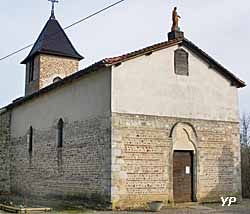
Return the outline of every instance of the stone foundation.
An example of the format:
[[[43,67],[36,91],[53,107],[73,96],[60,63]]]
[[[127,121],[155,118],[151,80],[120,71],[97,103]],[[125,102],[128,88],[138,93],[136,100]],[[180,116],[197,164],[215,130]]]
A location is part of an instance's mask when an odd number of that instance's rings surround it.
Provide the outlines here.
[[[241,193],[240,168],[240,157],[239,124],[234,122],[198,120],[151,116],[147,115],[137,115],[113,113],[112,118],[112,200],[114,209],[123,209],[147,206],[147,201],[161,200],[168,204],[174,201],[173,194],[173,170],[172,166],[173,158],[173,145],[172,132],[176,124],[181,123],[191,126],[196,135],[197,140],[195,143],[196,152],[195,175],[194,197],[200,202],[221,201],[220,196],[235,196],[239,197]]]

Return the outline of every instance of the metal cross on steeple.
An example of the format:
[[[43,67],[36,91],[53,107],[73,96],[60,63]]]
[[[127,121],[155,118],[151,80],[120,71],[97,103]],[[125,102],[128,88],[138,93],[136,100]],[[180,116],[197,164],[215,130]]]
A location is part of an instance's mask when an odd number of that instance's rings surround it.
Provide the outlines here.
[[[52,4],[51,17],[53,19],[55,19],[54,9],[54,5],[55,3],[59,3],[59,0],[47,0],[50,1]]]

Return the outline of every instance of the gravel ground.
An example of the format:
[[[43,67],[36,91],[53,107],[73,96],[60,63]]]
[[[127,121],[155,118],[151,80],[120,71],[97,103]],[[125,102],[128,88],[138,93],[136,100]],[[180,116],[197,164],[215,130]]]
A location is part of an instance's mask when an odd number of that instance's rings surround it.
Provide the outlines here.
[[[229,207],[228,206],[222,207],[221,204],[208,204],[200,205],[196,204],[176,206],[171,208],[166,208],[157,213],[160,214],[250,214],[250,200],[245,200],[240,204],[233,205]],[[150,213],[154,214],[154,212],[144,211],[105,211],[83,210],[76,210],[72,209],[72,210],[51,211],[53,212],[50,214],[82,214],[80,213],[89,214],[142,214],[146,213],[150,214]],[[8,214],[8,213],[1,211],[0,210],[0,214]]]

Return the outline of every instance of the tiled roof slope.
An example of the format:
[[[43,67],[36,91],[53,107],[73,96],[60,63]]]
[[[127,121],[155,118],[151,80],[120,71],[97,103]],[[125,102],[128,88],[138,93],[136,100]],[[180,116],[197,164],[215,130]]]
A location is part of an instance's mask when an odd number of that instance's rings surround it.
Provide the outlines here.
[[[173,40],[160,43],[144,48],[143,49],[126,54],[116,57],[106,58],[90,66],[71,75],[42,89],[35,93],[22,98],[18,99],[5,108],[9,109],[21,104],[27,101],[50,91],[73,81],[89,73],[94,72],[100,71],[100,68],[111,67],[109,66],[117,65],[128,60],[160,50],[176,45],[184,46],[192,51],[192,52],[200,57],[208,63],[210,67],[214,68],[226,78],[230,80],[234,86],[240,88],[246,86],[245,82],[236,77],[236,76],[221,65],[212,58],[207,54],[187,39],[176,39],[178,40]]]
[[[244,87],[246,86],[245,82],[241,80],[237,77],[231,72],[206,53],[196,46],[195,44],[188,40],[184,38],[185,39],[180,39],[172,40],[156,44],[137,51],[136,51],[116,57],[111,58],[107,58],[103,61],[107,64],[111,64],[111,65],[120,63],[145,54],[152,52],[170,47],[174,45],[178,45],[183,46],[187,48],[197,55],[209,64],[210,67],[213,68],[223,75],[223,76],[233,82],[232,83],[232,84],[239,88]]]
[[[178,39],[174,40],[172,40],[156,44],[139,50],[129,53],[116,57],[108,58],[104,59],[105,63],[108,64],[115,64],[126,61],[133,58],[143,55],[144,55],[151,52],[155,52],[155,51],[167,48],[173,46],[182,42],[182,40]]]
[[[57,20],[52,17],[50,17],[34,45],[28,56],[20,63],[25,64],[30,60],[28,59],[30,59],[37,54],[42,53],[68,57],[73,58],[80,60],[84,58],[75,50],[75,49],[64,31]]]

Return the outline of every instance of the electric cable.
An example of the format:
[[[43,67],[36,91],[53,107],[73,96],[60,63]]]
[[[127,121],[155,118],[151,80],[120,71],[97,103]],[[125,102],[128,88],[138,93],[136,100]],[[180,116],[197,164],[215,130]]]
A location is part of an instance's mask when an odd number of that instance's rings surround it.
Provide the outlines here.
[[[65,30],[66,30],[80,23],[97,15],[119,4],[120,4],[126,0],[121,0],[119,1],[114,3],[94,13],[86,17],[79,20],[68,26],[62,29]],[[21,52],[34,45],[36,43],[32,43],[32,44],[26,46],[11,53],[1,58],[0,57],[0,61],[2,61],[14,55],[16,55],[16,54]],[[59,32],[56,32],[52,34],[45,38],[48,39],[50,37],[51,37],[58,33]]]

